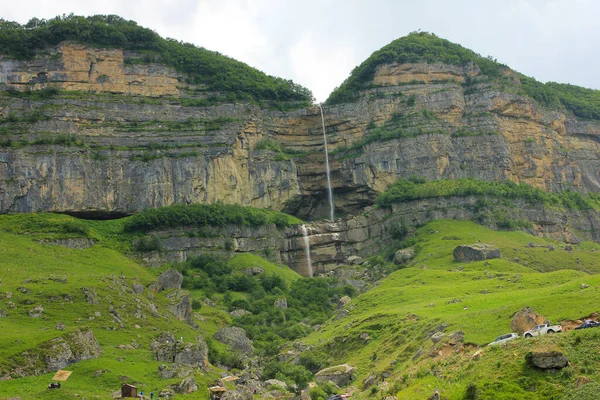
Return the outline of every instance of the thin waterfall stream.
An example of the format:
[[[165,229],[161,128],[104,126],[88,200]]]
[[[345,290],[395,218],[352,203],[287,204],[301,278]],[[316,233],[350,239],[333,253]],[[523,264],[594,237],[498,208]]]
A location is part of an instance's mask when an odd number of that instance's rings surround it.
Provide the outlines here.
[[[326,171],[328,190],[328,197],[330,208],[330,220],[334,222],[334,207],[332,186],[331,181],[330,170],[326,132],[323,109],[321,104],[319,104],[320,111],[322,123],[323,136],[325,156],[326,167]]]
[[[301,227],[304,243],[304,248],[305,256],[307,264],[308,275],[309,277],[313,277],[313,271],[311,258],[309,237],[306,226],[303,224]]]

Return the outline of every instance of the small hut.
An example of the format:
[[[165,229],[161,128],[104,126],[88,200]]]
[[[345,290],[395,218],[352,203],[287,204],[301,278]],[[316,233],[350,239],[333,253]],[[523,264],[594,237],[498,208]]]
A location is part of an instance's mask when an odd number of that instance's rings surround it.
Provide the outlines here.
[[[227,390],[227,388],[220,386],[214,386],[208,388],[209,394],[209,399],[212,400],[216,400],[220,399]]]
[[[138,397],[137,389],[138,388],[134,386],[129,384],[123,384],[121,390],[121,397],[124,398],[134,398]]]

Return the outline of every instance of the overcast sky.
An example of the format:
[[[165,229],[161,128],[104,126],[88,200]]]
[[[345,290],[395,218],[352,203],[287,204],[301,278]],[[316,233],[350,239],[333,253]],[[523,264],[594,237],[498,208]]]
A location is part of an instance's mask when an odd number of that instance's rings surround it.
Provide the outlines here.
[[[98,0],[29,0],[23,3],[12,0],[0,0],[0,18],[25,23],[32,17],[48,19],[60,14],[74,13],[78,15],[117,14],[154,30],[164,37],[170,37],[220,52],[249,64],[269,74],[293,80],[311,89],[318,101],[324,101],[332,90],[341,84],[354,68],[372,53],[393,40],[416,30],[428,31],[469,48],[485,56],[490,55],[512,68],[541,81],[555,81],[600,89],[600,1],[594,0],[370,0]]]

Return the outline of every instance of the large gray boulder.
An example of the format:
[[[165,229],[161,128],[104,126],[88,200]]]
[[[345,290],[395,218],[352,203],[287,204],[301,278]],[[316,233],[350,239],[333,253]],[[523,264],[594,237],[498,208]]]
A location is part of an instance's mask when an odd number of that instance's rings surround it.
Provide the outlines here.
[[[560,369],[566,367],[568,364],[568,360],[566,356],[561,352],[557,351],[551,351],[541,352],[535,351],[527,354],[526,357],[527,363],[531,366],[541,369]]]
[[[221,400],[252,400],[253,395],[250,389],[242,387],[243,388],[237,388],[236,390],[232,390],[225,392],[221,398]]]
[[[455,261],[480,261],[489,259],[500,258],[500,250],[494,246],[488,244],[479,243],[471,245],[464,245],[456,247],[453,253]]]
[[[177,318],[188,323],[191,327],[197,328],[198,326],[195,322],[193,316],[193,312],[190,295],[187,291],[179,290],[170,293],[166,296],[170,301],[168,308],[169,312],[173,314]]]
[[[189,377],[184,379],[180,382],[181,383],[172,386],[175,392],[178,393],[183,394],[187,394],[192,393],[198,390],[198,387],[195,381],[194,377]]]
[[[355,369],[354,367],[347,364],[343,364],[323,369],[316,373],[315,377],[316,383],[325,383],[331,381],[340,387],[344,387],[350,384],[353,378],[353,374]]]
[[[247,338],[245,330],[241,328],[237,327],[225,327],[217,332],[213,337],[220,342],[228,345],[245,355],[250,355],[254,349],[251,341]]]
[[[154,353],[154,360],[161,362],[174,363],[179,365],[183,365],[195,367],[208,367],[208,346],[202,337],[198,337],[196,343],[182,342],[180,339],[176,341],[170,333],[164,333],[149,346]]]
[[[415,249],[413,248],[404,248],[406,249],[401,249],[396,251],[394,257],[394,263],[398,265],[404,264],[405,263],[413,259],[415,255]]]
[[[183,275],[178,271],[174,269],[169,269],[161,274],[157,279],[157,285],[153,286],[155,290],[160,291],[167,289],[180,289],[183,281]]]

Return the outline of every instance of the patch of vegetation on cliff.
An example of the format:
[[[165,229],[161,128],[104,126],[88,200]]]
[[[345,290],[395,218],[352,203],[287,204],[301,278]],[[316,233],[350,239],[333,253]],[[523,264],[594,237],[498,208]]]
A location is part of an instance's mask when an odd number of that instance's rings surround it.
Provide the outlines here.
[[[48,20],[34,18],[24,25],[9,21],[1,20],[0,27],[0,52],[9,56],[20,59],[30,59],[40,51],[68,40],[96,46],[114,47],[129,50],[143,50],[148,62],[158,62],[166,64],[187,75],[190,83],[206,85],[208,91],[222,92],[227,99],[234,100],[293,102],[303,106],[310,105],[312,101],[312,94],[308,89],[289,80],[271,76],[222,54],[172,39],[164,39],[152,30],[142,27],[133,21],[128,21],[115,15],[98,15],[87,17],[71,15],[61,15]]]
[[[371,83],[378,67],[385,64],[397,63],[440,62],[455,65],[463,65],[468,62],[476,63],[484,74],[490,77],[497,77],[501,76],[503,65],[490,58],[483,57],[476,53],[459,45],[426,32],[415,32],[394,41],[375,52],[371,56],[352,71],[350,77],[345,80],[340,87],[336,88],[325,102],[330,105],[353,101],[358,98],[360,90],[367,88]]]
[[[550,107],[564,107],[575,115],[582,118],[587,119],[600,120],[600,90],[595,90],[568,84],[562,84],[553,82],[543,83],[539,82],[532,78],[520,76],[522,92],[535,100],[541,104]]]
[[[381,206],[388,206],[394,203],[399,203],[430,198],[449,197],[487,196],[505,199],[521,200],[577,210],[598,209],[600,205],[597,198],[592,196],[585,196],[579,193],[569,191],[557,193],[549,193],[526,184],[517,184],[511,181],[491,182],[468,178],[464,178],[453,180],[446,179],[434,181],[426,181],[420,178],[400,179],[393,184],[389,185],[385,192],[381,193],[375,202]]]
[[[154,209],[147,209],[128,218],[124,225],[124,229],[131,232],[136,231],[146,232],[158,229],[166,229],[184,226],[195,226],[199,227],[208,226],[242,225],[251,226],[259,226],[267,224],[274,224],[278,226],[287,226],[302,223],[299,219],[287,214],[271,210],[218,203],[211,204],[175,205]]]

